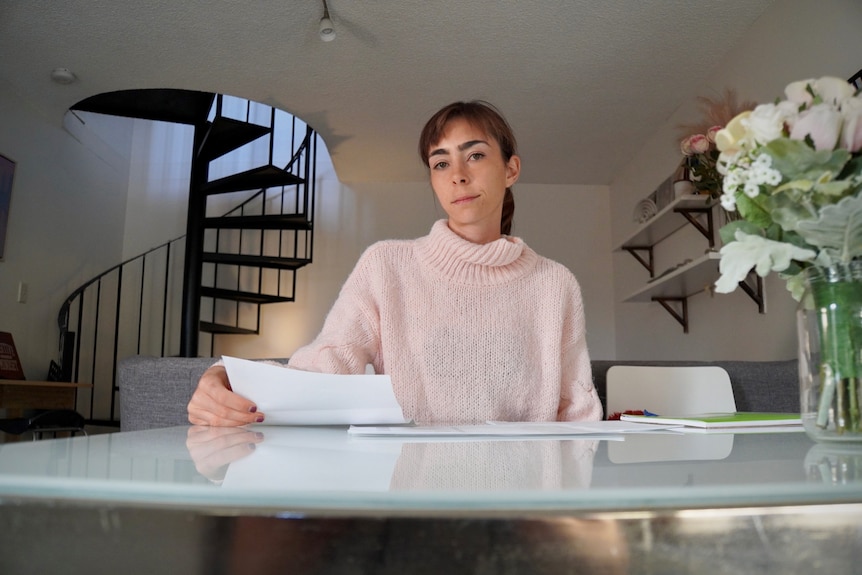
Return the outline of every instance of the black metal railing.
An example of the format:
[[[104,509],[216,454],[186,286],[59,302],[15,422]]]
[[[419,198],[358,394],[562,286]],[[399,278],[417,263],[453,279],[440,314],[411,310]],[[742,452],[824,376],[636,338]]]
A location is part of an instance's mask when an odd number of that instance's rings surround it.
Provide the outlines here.
[[[73,291],[64,302],[58,316],[61,356],[60,366],[63,380],[92,383],[93,388],[87,397],[79,397],[79,409],[91,423],[108,423],[116,420],[116,380],[118,359],[125,356],[142,354],[163,356],[175,354],[179,343],[171,338],[176,331],[175,319],[178,313],[171,313],[182,279],[182,248],[177,245],[185,241],[183,236],[160,245],[110,268]]]

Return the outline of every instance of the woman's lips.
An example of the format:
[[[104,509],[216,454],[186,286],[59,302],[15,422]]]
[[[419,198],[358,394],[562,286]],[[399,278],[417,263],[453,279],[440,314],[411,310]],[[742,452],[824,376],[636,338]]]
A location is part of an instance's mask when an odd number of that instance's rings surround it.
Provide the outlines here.
[[[455,199],[455,200],[451,203],[456,205],[460,204],[467,203],[479,197],[477,196],[479,195],[471,195],[473,196],[468,196]]]

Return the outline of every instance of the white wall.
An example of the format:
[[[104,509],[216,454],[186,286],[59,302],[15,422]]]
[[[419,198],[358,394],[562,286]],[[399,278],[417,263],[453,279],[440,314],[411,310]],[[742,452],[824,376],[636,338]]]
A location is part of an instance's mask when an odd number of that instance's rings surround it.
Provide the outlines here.
[[[110,118],[91,118],[86,125],[73,116],[66,117],[70,132],[63,129],[63,118],[48,118],[4,84],[0,84],[0,109],[4,110],[0,133],[0,152],[16,162],[4,261],[0,262],[0,330],[12,332],[27,379],[45,379],[50,360],[58,357],[58,329],[56,319],[63,301],[79,285],[120,260],[122,246],[131,133],[127,123]],[[19,281],[29,284],[29,296],[26,303],[16,303]],[[105,139],[99,139],[91,128]]]
[[[795,303],[788,295],[781,280],[771,275],[766,282],[767,314],[759,315],[753,302],[740,290],[728,295],[699,294],[689,299],[690,334],[684,335],[680,325],[657,303],[622,303],[623,299],[646,281],[648,273],[626,252],[616,252],[612,258],[616,282],[616,357],[628,359],[788,359],[796,356]],[[711,82],[703,87],[699,95],[715,97],[726,88],[734,88],[741,99],[768,102],[782,95],[785,84],[800,79],[830,75],[847,78],[862,67],[862,3],[857,0],[781,0],[769,8],[711,75]],[[678,110],[642,149],[611,185],[613,235],[615,247],[637,227],[632,220],[633,207],[670,174],[680,159],[677,141],[677,126],[699,120],[695,98]],[[690,228],[656,247],[657,268],[659,272],[683,260],[702,254],[707,245],[704,239]]]
[[[538,253],[564,264],[575,274],[581,286],[586,315],[588,344],[591,357],[595,359],[612,359],[616,357],[614,326],[615,307],[613,286],[614,282],[612,261],[609,256],[611,241],[609,188],[602,186],[575,186],[523,185],[516,188],[517,205],[513,232],[522,237]]]
[[[188,201],[190,166],[194,134],[193,127],[178,124],[140,120],[125,120],[132,129],[131,156],[123,248],[123,259],[130,259],[156,246],[185,234]]]

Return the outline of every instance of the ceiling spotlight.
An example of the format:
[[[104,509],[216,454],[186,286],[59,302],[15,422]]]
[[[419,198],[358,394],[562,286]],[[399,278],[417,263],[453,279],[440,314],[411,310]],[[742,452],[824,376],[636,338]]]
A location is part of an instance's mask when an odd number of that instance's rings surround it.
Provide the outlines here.
[[[77,79],[76,75],[67,68],[55,68],[51,73],[51,78],[55,83],[63,85],[68,85],[74,83]]]
[[[329,14],[326,0],[323,0],[324,12],[319,24],[319,35],[322,41],[327,42],[334,40],[336,36],[336,32]]]

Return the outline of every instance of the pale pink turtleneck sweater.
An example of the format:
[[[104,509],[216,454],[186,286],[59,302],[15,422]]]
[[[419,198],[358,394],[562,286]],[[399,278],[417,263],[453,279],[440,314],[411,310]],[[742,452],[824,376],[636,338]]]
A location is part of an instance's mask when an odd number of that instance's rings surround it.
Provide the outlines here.
[[[380,241],[367,249],[346,281],[316,340],[292,354],[289,364],[293,368],[326,373],[361,374],[372,363],[376,373],[389,374],[405,416],[421,423],[508,421],[600,420],[602,407],[593,384],[586,341],[583,306],[578,282],[567,268],[537,254],[518,238],[506,237],[485,245],[471,243],[452,232],[445,219],[435,223],[429,235],[418,239]]]

